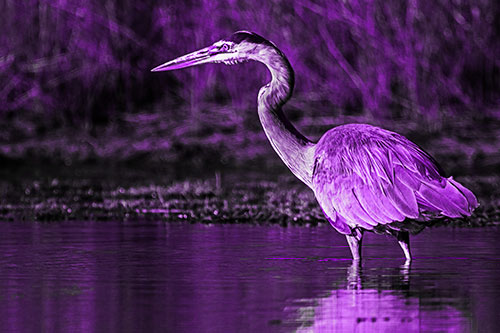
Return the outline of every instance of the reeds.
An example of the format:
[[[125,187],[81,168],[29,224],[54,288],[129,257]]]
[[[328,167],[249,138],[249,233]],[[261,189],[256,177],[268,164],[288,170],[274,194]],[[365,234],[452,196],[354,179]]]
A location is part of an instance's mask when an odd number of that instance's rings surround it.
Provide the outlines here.
[[[255,109],[256,92],[269,75],[254,64],[244,64],[237,68],[212,65],[167,74],[149,73],[151,68],[167,60],[211,43],[241,29],[252,30],[275,42],[289,58],[296,72],[295,99],[290,103],[292,117],[295,109],[301,108],[299,118],[304,114],[326,120],[341,115],[363,115],[388,122],[395,119],[438,121],[443,118],[470,121],[479,114],[499,118],[500,84],[500,32],[494,25],[500,14],[500,5],[495,1],[366,1],[357,0],[345,1],[310,0],[276,1],[151,1],[4,0],[0,5],[0,81],[0,141],[10,143],[41,136],[60,128],[78,129],[98,137],[98,128],[115,126],[127,114],[148,110],[165,112],[179,126],[211,127],[203,115],[211,105],[231,105],[231,124],[243,132],[254,119],[246,111]]]

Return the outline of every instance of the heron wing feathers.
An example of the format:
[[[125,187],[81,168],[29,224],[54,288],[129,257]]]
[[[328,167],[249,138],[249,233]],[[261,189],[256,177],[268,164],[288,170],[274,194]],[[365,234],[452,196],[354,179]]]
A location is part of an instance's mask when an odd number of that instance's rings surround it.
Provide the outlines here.
[[[313,175],[313,186],[317,199],[334,227],[341,233],[349,233],[347,229],[338,226],[345,223],[351,228],[358,226],[371,230],[376,225],[402,221],[406,218],[417,219],[425,219],[427,215],[421,213],[429,212],[435,215],[445,215],[451,217],[458,217],[470,214],[478,203],[473,193],[451,178],[443,178],[439,173],[439,169],[433,159],[415,144],[398,134],[369,126],[362,131],[348,136],[344,130],[329,137],[330,144],[320,139],[316,153],[315,171]],[[367,137],[365,129],[372,131]],[[334,139],[335,147],[331,144]]]
[[[349,221],[357,221],[363,227],[367,229],[371,229],[378,223],[363,206],[359,200],[359,198],[356,194],[356,189],[361,188],[361,184],[352,187],[352,182],[348,179],[344,177],[336,181],[337,186],[339,187],[339,191],[333,197],[342,197],[344,200],[333,200],[333,206],[337,212],[343,216]]]

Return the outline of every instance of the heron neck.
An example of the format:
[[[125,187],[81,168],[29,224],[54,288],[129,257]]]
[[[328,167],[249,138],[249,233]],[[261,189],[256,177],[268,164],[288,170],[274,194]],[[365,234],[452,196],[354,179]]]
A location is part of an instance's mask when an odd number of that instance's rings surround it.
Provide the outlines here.
[[[294,73],[288,61],[278,50],[276,53],[271,53],[267,60],[263,61],[270,71],[272,75],[272,81],[259,90],[258,105],[258,114],[265,133],[273,148],[293,174],[303,182],[310,187],[312,186],[312,176],[314,153],[314,149],[315,145],[295,128],[286,117],[281,108],[291,96],[294,83]]]

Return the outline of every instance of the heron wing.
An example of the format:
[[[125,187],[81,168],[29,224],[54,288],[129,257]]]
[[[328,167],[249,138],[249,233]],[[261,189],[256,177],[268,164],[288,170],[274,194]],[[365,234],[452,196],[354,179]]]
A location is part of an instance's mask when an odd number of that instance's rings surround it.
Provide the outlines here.
[[[451,178],[445,178],[440,175],[439,168],[434,160],[418,146],[402,136],[392,132],[365,125],[367,128],[355,128],[348,131],[340,131],[320,140],[317,147],[313,177],[313,187],[317,199],[332,225],[341,233],[351,233],[350,229],[359,226],[369,230],[380,224],[386,224],[407,219],[425,219],[427,215],[443,215],[451,217],[458,217],[470,214],[477,205],[477,201],[473,193]]]

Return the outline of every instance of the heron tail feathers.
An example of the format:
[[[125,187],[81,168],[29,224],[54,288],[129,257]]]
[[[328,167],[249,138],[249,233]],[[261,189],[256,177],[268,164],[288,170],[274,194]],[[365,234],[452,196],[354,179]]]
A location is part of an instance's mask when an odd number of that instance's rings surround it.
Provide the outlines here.
[[[470,216],[474,209],[478,207],[478,203],[476,198],[472,192],[456,181],[451,177],[447,178],[443,178],[441,182],[431,181],[433,182],[423,182],[416,194],[417,200],[420,210],[434,213],[438,213],[452,218],[456,218],[466,216]]]

